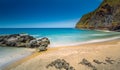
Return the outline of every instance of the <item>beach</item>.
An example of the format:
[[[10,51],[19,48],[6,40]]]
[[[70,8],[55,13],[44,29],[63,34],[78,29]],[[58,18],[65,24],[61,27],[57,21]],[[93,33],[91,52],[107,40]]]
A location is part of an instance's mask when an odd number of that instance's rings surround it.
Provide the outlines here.
[[[0,66],[0,70],[120,70],[120,0],[86,0],[88,1],[82,0],[28,0],[19,0],[21,1],[13,0],[1,0],[0,3],[0,10],[1,8],[0,15]]]
[[[97,70],[118,70],[120,69],[119,65],[120,67],[120,53],[119,55],[120,47],[120,39],[115,39],[117,40],[112,40],[100,42],[94,43],[85,44],[73,46],[66,46],[60,47],[48,48],[48,50],[44,52],[36,52],[31,55],[19,60],[18,61],[11,64],[5,67],[4,70],[58,70],[53,66],[52,66],[48,68],[46,66],[52,62],[57,59],[62,59],[66,60],[69,64],[75,68],[75,70],[93,70],[93,68],[89,66],[84,64],[80,64],[80,61],[81,63],[83,59],[85,59],[91,63]],[[98,60],[99,61],[98,63],[96,62],[94,62],[94,60]],[[107,59],[112,61],[108,62],[110,61],[107,61]],[[100,64],[99,62],[101,62],[103,63]],[[64,70],[63,68],[62,70]]]
[[[0,47],[0,70],[1,70],[6,66],[19,60],[32,54],[33,52],[34,54],[35,49],[26,48],[22,48],[10,47]]]

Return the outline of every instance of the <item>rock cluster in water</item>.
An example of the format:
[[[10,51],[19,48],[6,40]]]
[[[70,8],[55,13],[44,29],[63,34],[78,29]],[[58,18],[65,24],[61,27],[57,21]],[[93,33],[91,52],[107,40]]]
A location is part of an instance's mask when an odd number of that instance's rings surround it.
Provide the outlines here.
[[[43,51],[47,50],[48,45],[50,44],[50,40],[47,38],[46,37],[39,39],[34,38],[34,37],[27,34],[12,34],[10,35],[1,35],[0,38],[0,46],[6,46],[10,47],[8,46],[13,47],[23,47],[34,48],[38,48],[38,51]]]
[[[74,67],[70,66],[69,63],[68,63],[63,59],[56,59],[56,60],[47,65],[46,68],[53,67],[53,66],[57,69],[62,70],[60,69],[71,70],[75,70]]]

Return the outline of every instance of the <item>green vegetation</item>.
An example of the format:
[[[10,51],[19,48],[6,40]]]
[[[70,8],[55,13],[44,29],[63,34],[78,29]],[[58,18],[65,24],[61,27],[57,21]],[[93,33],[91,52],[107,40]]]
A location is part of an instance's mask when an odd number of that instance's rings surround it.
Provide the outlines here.
[[[120,28],[117,26],[120,26],[120,0],[104,0],[98,8],[92,12],[89,13],[84,15],[78,22],[76,25],[76,28],[84,28],[87,29],[85,28],[94,29],[104,29],[113,30],[115,27]]]

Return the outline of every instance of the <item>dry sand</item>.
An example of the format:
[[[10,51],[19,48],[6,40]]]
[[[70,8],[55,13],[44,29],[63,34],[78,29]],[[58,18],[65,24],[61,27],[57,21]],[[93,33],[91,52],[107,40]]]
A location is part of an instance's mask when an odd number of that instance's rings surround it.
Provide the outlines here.
[[[120,70],[120,39],[118,39],[116,40],[109,41],[94,43],[86,44],[82,45],[66,47],[51,48],[50,47],[47,51],[38,53],[38,52],[35,53],[18,61],[14,63],[13,63],[5,68],[5,70],[59,70],[54,67],[51,67],[47,68],[45,67],[53,61],[57,59],[65,59],[69,64],[75,68],[75,70],[94,70],[90,67],[89,67],[86,65],[79,64],[79,62],[81,62],[83,58],[87,59],[89,62],[97,68],[97,70]],[[110,58],[115,61],[113,61],[113,64],[111,64],[105,61],[106,57],[110,57]],[[105,63],[107,64],[98,64],[92,61],[95,59],[98,60]]]

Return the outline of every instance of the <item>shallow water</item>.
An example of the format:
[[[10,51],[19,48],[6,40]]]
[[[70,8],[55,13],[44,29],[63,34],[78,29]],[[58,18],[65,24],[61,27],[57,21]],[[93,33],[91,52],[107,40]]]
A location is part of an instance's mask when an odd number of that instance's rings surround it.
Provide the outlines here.
[[[0,30],[0,34],[8,34],[23,33],[27,33],[37,38],[48,37],[50,39],[51,43],[50,47],[65,46],[80,44],[87,42],[88,44],[88,42],[103,41],[106,39],[107,40],[116,38],[120,38],[120,32],[116,32],[104,31],[88,30],[82,30],[71,28],[14,28],[10,29],[10,28],[5,29],[1,28]]]
[[[0,35],[9,34],[23,33],[27,33],[37,38],[47,37],[49,38],[51,43],[49,47],[65,46],[74,45],[86,43],[96,42],[109,40],[116,39],[120,38],[120,33],[118,32],[101,31],[89,30],[82,30],[70,28],[16,28],[18,29],[14,28],[10,29],[11,28],[0,28]],[[0,47],[0,68],[9,63],[12,61],[15,61],[17,59],[22,58],[31,53],[28,49],[22,48],[5,47],[4,47]]]
[[[22,58],[31,54],[33,51],[32,49],[25,48],[21,48],[7,47],[0,47],[0,69],[4,68],[4,66],[5,66],[12,62]]]

